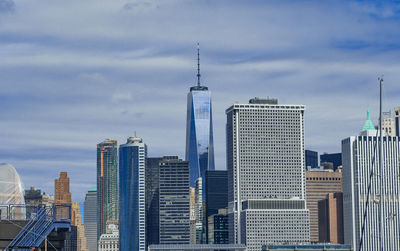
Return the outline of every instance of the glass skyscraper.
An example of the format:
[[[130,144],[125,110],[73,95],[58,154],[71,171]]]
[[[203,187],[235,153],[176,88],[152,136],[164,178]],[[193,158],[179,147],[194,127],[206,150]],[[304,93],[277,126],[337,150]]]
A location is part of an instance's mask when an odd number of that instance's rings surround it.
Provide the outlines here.
[[[187,116],[186,139],[186,160],[188,160],[190,164],[190,186],[195,187],[196,180],[200,177],[204,179],[206,170],[214,170],[214,159],[213,136],[212,115],[211,94],[206,86],[201,86],[200,81],[199,56],[198,59],[198,72],[197,77],[198,79],[197,86],[191,87],[187,97]],[[203,186],[203,192],[204,190],[204,184]]]
[[[205,185],[204,183],[206,170],[215,170],[214,161],[213,132],[212,115],[211,94],[206,86],[202,86],[200,83],[200,70],[199,47],[197,51],[198,61],[197,85],[190,88],[187,98],[187,114],[186,137],[186,160],[189,161],[190,167],[190,187],[195,188],[197,196],[202,190],[202,198],[196,200],[194,208],[203,208],[205,202]],[[205,233],[203,230],[203,213],[200,217],[196,217],[196,229],[191,228],[191,232],[196,231],[196,243],[200,243],[205,241]]]
[[[88,191],[85,198],[84,205],[84,216],[85,234],[87,241],[87,249],[90,251],[96,251],[97,249],[97,187],[93,187],[88,190]]]
[[[115,140],[107,139],[97,145],[97,215],[97,240],[102,234],[106,233],[106,224],[108,220],[114,220],[118,219],[118,170],[117,141]]]
[[[119,169],[119,204],[120,212],[119,216],[120,232],[120,250],[129,250],[146,251],[146,232],[145,228],[146,222],[145,197],[145,167],[146,147],[141,138],[136,136],[128,138],[127,143],[120,146],[119,151],[120,168]]]

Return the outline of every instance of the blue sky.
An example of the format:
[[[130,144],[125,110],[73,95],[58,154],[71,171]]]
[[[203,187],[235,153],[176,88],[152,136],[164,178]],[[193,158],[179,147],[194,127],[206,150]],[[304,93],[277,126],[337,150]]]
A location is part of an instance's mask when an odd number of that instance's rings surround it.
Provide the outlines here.
[[[306,105],[306,147],[321,152],[339,152],[342,139],[358,133],[364,124],[366,108],[370,108],[373,120],[377,122],[378,100],[378,76],[385,74],[385,111],[400,105],[400,3],[396,1],[269,1],[223,1],[161,0],[157,1],[95,0],[78,1],[42,0],[0,0],[0,158],[0,162],[12,163],[19,172],[26,188],[34,186],[53,194],[54,180],[62,170],[69,172],[73,200],[82,202],[87,189],[95,184],[96,156],[96,144],[107,138],[117,139],[121,145],[136,131],[147,143],[150,156],[177,155],[184,157],[185,137],[186,96],[190,86],[196,83],[196,43],[200,42],[201,54],[202,82],[212,90],[216,164],[218,169],[225,169],[225,109],[236,101],[246,102],[253,97],[277,97],[281,103]]]

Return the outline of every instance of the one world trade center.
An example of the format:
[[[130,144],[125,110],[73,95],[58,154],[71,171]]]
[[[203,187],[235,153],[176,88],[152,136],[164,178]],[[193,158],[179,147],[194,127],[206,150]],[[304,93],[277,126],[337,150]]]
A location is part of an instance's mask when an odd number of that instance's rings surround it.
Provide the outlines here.
[[[191,87],[187,97],[187,116],[186,139],[186,160],[188,160],[190,164],[190,187],[196,187],[196,181],[200,178],[204,179],[206,170],[215,170],[214,161],[213,136],[211,94],[206,86],[200,85],[200,72],[199,49],[198,47],[198,61],[197,84],[196,86]],[[205,198],[204,193],[203,194],[203,198]]]

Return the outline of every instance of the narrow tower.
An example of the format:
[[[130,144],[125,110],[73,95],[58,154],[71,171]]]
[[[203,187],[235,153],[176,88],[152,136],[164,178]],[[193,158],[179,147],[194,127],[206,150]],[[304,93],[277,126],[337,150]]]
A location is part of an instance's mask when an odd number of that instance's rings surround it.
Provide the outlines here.
[[[197,85],[190,88],[187,98],[187,116],[186,139],[186,160],[189,161],[190,167],[190,186],[195,189],[200,187],[203,192],[202,198],[196,208],[202,208],[206,198],[205,189],[205,184],[201,181],[205,181],[205,174],[206,170],[214,170],[214,158],[213,135],[212,110],[211,99],[211,94],[206,86],[201,85],[200,78],[200,54],[199,45],[198,43],[197,54]],[[198,237],[195,243],[200,243],[205,235],[202,228],[203,222],[203,215],[199,215],[196,219],[196,223],[191,225],[195,226],[196,230],[192,229],[190,231],[196,231]]]

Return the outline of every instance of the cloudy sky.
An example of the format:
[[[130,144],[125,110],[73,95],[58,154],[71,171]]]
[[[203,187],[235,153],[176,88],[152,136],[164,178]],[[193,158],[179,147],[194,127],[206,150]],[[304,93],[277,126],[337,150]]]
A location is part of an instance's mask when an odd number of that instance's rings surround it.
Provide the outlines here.
[[[379,86],[377,78],[384,73],[385,85],[385,111],[400,105],[400,4],[386,1],[288,1],[142,0],[68,0],[0,0],[0,161],[15,165],[26,187],[34,186],[53,194],[53,181],[61,171],[69,171],[73,200],[82,202],[87,189],[96,183],[96,144],[107,138],[117,139],[121,144],[136,131],[147,143],[150,156],[177,155],[184,158],[185,136],[186,96],[190,86],[196,83],[196,43],[200,42],[202,82],[212,90],[216,160],[217,169],[225,169],[225,109],[236,101],[246,102],[253,97],[277,97],[280,103],[306,105],[306,147],[321,152],[339,152],[342,138],[357,134],[364,124],[366,108],[370,108],[373,120],[377,122]]]

